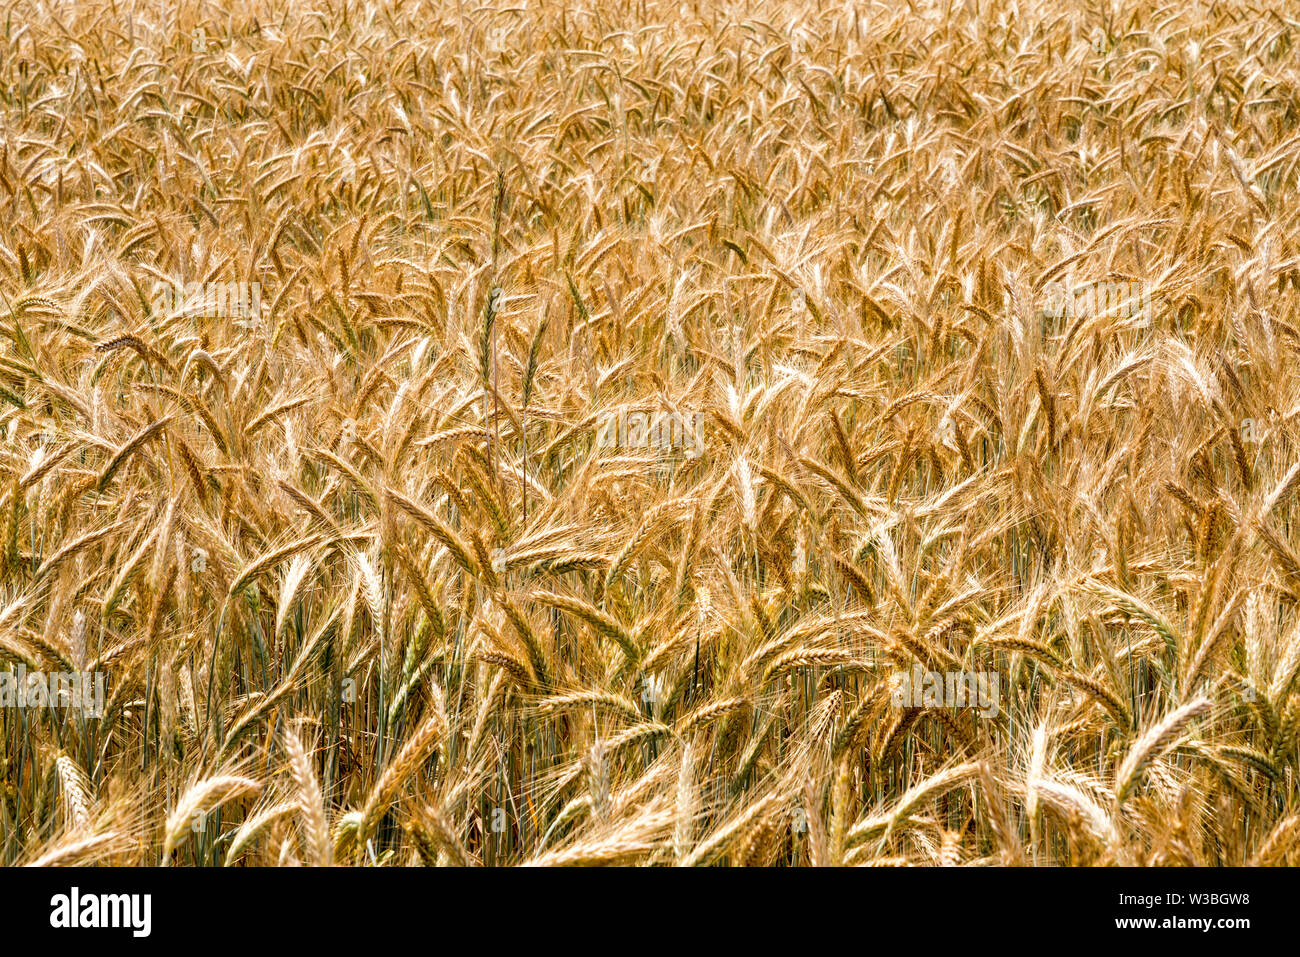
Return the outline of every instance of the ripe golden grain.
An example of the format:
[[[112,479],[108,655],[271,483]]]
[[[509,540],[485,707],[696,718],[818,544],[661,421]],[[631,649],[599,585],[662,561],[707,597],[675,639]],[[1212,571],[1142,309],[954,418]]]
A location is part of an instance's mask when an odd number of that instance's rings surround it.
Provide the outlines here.
[[[274,20],[237,1],[219,17],[186,0],[162,18],[138,0],[51,5],[6,0],[0,139],[0,667],[104,676],[105,710],[0,708],[0,738],[31,766],[18,776],[0,753],[3,864],[397,864],[1294,864],[1300,724],[1300,328],[1300,236],[1294,23],[1268,9],[1039,2],[812,4],[800,0],[463,4],[361,0],[333,19],[293,1]],[[997,675],[996,713],[949,705],[896,706],[897,673]],[[646,425],[663,411],[703,425],[690,439]]]

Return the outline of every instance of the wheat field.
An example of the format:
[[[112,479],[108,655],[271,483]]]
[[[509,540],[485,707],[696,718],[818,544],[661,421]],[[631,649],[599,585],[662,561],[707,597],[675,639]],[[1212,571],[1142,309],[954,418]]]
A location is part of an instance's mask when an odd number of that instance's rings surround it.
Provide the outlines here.
[[[1300,420],[1300,23],[1283,4],[806,0],[228,3],[4,0],[0,87],[0,863],[167,865],[1276,865],[1300,863]]]

